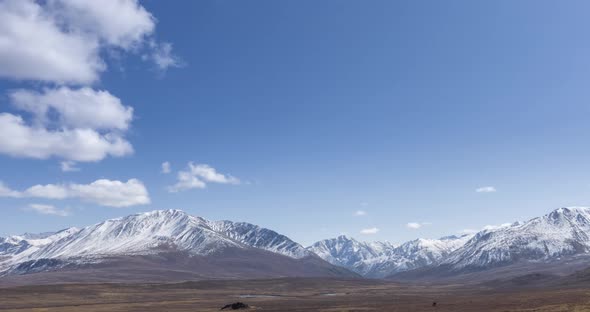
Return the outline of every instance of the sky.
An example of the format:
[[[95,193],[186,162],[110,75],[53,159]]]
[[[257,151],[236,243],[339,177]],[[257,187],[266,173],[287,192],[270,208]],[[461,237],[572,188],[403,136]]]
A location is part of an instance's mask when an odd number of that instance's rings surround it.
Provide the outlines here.
[[[109,218],[158,209],[178,209],[213,220],[247,221],[280,232],[305,245],[343,234],[367,241],[386,240],[397,243],[420,237],[435,238],[543,215],[562,206],[590,206],[590,87],[590,22],[588,1],[354,1],[342,0],[310,1],[156,1],[0,0],[0,212],[0,235],[59,230],[67,227],[90,225]]]

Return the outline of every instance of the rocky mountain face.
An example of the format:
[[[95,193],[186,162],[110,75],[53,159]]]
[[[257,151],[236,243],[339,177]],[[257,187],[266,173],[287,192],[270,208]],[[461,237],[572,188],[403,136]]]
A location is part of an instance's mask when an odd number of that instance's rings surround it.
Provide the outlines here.
[[[579,254],[584,254],[590,252],[590,208],[580,207],[572,207],[568,208],[560,208],[544,216],[492,230],[485,230],[478,233],[470,240],[452,253],[441,262],[442,265],[450,266],[453,270],[464,270],[483,269],[515,263],[521,261],[546,261],[557,260],[562,257]]]
[[[257,226],[249,223],[226,221],[209,222],[210,227],[216,231],[234,240],[248,246],[262,249],[287,256],[297,259],[312,255],[306,248],[285,236],[268,229]]]
[[[343,235],[336,238],[324,240],[317,242],[307,249],[316,254],[323,259],[333,264],[347,268],[364,276],[370,276],[373,268],[372,262],[396,247],[388,243],[369,243],[361,242]]]
[[[571,256],[590,256],[590,208],[582,207],[558,208],[546,215],[523,222],[518,222],[497,228],[484,230],[473,235],[451,236],[438,239],[418,239],[395,246],[386,243],[385,248],[373,249],[369,243],[358,242],[351,238],[342,237],[320,241],[309,247],[309,249],[330,263],[348,268],[366,277],[382,277],[393,276],[402,272],[418,270],[422,278],[430,273],[433,277],[443,272],[456,274],[466,272],[482,271],[519,264],[519,269],[526,265],[532,266],[560,261]]]
[[[418,239],[396,246],[387,242],[379,242],[367,243],[343,236],[333,239],[329,239],[318,242],[307,248],[332,264],[345,267],[366,277],[381,278],[395,273],[432,265],[440,262],[452,252],[466,242],[471,237],[466,235],[461,237],[452,236],[436,240],[430,239]]]
[[[551,267],[555,272],[556,264],[577,256],[576,264],[584,263],[582,257],[590,257],[590,208],[571,207],[558,209],[541,217],[464,236],[450,236],[437,239],[417,239],[397,245],[386,242],[361,242],[345,236],[320,241],[306,248],[285,236],[271,230],[247,223],[227,221],[211,221],[176,210],[152,211],[109,220],[80,229],[72,228],[53,233],[29,234],[0,238],[0,276],[46,272],[64,269],[77,269],[117,262],[118,267],[129,266],[144,273],[167,268],[175,272],[190,272],[194,276],[209,277],[336,276],[355,276],[351,271],[366,277],[379,278],[398,275],[412,276],[412,272],[420,272],[422,278],[446,272],[454,275],[466,272],[489,271],[499,268],[542,266]]]
[[[116,258],[139,256],[152,256],[175,253],[184,257],[193,257],[208,258],[212,263],[214,258],[229,258],[228,254],[254,275],[256,270],[251,268],[254,263],[244,263],[245,256],[240,258],[239,250],[262,269],[265,261],[271,260],[276,262],[285,257],[296,261],[314,259],[310,265],[322,267],[318,274],[332,270],[331,265],[325,262],[302,246],[282,234],[247,223],[236,223],[228,221],[212,221],[189,215],[181,210],[165,210],[131,215],[126,217],[108,220],[82,229],[69,229],[58,232],[34,236],[13,236],[0,239],[0,272],[5,275],[38,272],[67,267],[80,267],[91,264],[103,263]],[[280,271],[279,275],[289,275],[288,266],[284,271]],[[346,270],[336,270],[332,271],[349,274]],[[294,262],[285,259],[285,263]]]

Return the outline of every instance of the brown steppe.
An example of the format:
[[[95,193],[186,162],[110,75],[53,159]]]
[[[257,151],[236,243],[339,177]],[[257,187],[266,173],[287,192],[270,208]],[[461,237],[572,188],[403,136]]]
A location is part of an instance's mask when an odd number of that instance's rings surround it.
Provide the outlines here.
[[[524,288],[502,289],[469,285],[411,285],[375,280],[349,279],[291,278],[280,279],[205,281],[159,284],[74,284],[27,286],[0,288],[0,311],[45,311],[58,312],[81,311],[102,311],[107,312],[130,311],[144,312],[155,311],[177,312],[196,311],[218,311],[224,305],[239,301],[250,305],[254,311],[451,311],[590,311],[590,287],[560,288]]]

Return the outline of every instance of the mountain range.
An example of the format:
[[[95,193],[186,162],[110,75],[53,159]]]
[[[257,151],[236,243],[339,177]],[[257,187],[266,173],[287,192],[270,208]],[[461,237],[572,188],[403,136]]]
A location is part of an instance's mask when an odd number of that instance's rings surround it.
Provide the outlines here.
[[[39,279],[46,281],[77,281],[81,280],[102,281],[165,280],[223,278],[258,278],[288,276],[357,277],[400,279],[430,279],[488,273],[495,276],[535,270],[568,271],[584,268],[590,255],[590,208],[580,207],[558,208],[541,217],[463,236],[449,236],[438,239],[417,239],[397,245],[386,242],[361,242],[345,236],[323,240],[306,247],[277,232],[248,223],[227,221],[212,221],[177,210],[163,210],[137,214],[109,220],[83,228],[70,228],[53,233],[27,234],[0,238],[0,280]]]

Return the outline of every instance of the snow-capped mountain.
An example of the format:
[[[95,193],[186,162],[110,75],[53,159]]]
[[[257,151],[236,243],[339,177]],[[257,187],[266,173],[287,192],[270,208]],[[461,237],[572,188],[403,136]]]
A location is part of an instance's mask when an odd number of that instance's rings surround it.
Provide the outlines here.
[[[590,208],[582,207],[560,208],[544,216],[532,219],[526,222],[518,222],[497,228],[484,230],[474,235],[452,236],[439,239],[418,239],[404,243],[396,247],[391,246],[380,250],[372,249],[370,243],[362,243],[341,237],[337,239],[320,241],[309,248],[325,260],[333,264],[343,266],[368,277],[383,277],[402,272],[429,267],[455,271],[470,270],[482,270],[515,263],[528,263],[549,262],[573,255],[590,255]]]
[[[472,235],[464,235],[462,236],[449,236],[438,239],[424,239],[422,238],[407,242],[399,246],[394,252],[394,254],[399,256],[395,272],[404,271],[432,265],[438,263],[445,258],[452,252],[461,247],[472,238]]]
[[[472,269],[483,269],[510,264],[523,261],[550,261],[559,259],[560,257],[578,254],[584,254],[590,252],[590,208],[582,207],[571,207],[567,208],[560,208],[544,216],[492,230],[485,230],[478,233],[464,245],[456,250],[442,261],[442,265],[451,266],[453,270]]]
[[[360,242],[352,238],[342,235],[336,238],[323,240],[315,243],[311,246],[308,249],[330,263],[347,268],[364,276],[369,276],[372,269],[372,261],[386,254],[396,247],[389,243],[383,243],[379,242],[371,243]]]
[[[374,242],[370,243],[362,242],[343,236],[333,239],[329,239],[318,242],[307,248],[332,264],[345,267],[367,277],[384,277],[395,273],[432,265],[436,264],[467,241],[471,237],[466,235],[461,237],[446,237],[438,240],[430,239],[418,239],[396,246],[388,242]]]
[[[18,235],[6,237],[0,237],[0,260],[3,257],[12,256],[26,252],[30,253],[37,250],[41,247],[49,244],[80,230],[76,228],[69,228],[57,232],[53,232],[37,234],[26,233],[22,235]]]
[[[518,222],[492,229],[487,229],[472,235],[442,237],[441,239],[418,239],[395,246],[389,244],[380,249],[370,247],[377,243],[363,243],[344,237],[317,242],[308,248],[325,260],[333,264],[345,267],[368,277],[384,277],[402,272],[425,268],[436,270],[466,271],[481,270],[517,263],[534,263],[556,261],[571,255],[590,255],[590,207],[560,208],[544,216],[532,219],[526,222]]]
[[[56,233],[34,236],[14,236],[0,239],[0,272],[5,271],[22,263],[45,259],[70,260],[74,259],[78,262],[98,261],[102,258],[117,256],[127,256],[156,254],[167,251],[182,251],[194,255],[207,256],[231,247],[240,249],[255,248],[297,259],[313,255],[302,246],[294,242],[287,237],[270,230],[246,223],[235,223],[228,221],[212,221],[189,215],[181,210],[163,210],[137,214],[109,220],[81,229],[69,229]]]
[[[271,230],[248,223],[242,222],[234,222],[225,220],[223,221],[210,222],[209,224],[213,230],[226,236],[233,240],[252,247],[259,248],[298,259],[311,255],[311,253],[301,245],[293,241],[287,237]]]
[[[109,220],[80,229],[72,228],[53,233],[29,234],[0,238],[0,276],[66,269],[77,269],[113,261],[115,269],[121,266],[131,266],[139,272],[163,272],[189,272],[198,278],[205,277],[350,276],[352,271],[366,277],[377,278],[403,275],[403,278],[456,275],[462,272],[483,271],[501,266],[550,264],[553,268],[560,265],[560,261],[574,255],[578,264],[583,266],[585,257],[590,257],[590,208],[572,207],[558,209],[544,216],[464,236],[449,236],[438,239],[416,239],[397,246],[387,242],[361,242],[345,236],[320,241],[306,248],[281,234],[249,223],[226,221],[211,221],[176,210],[152,211]]]

